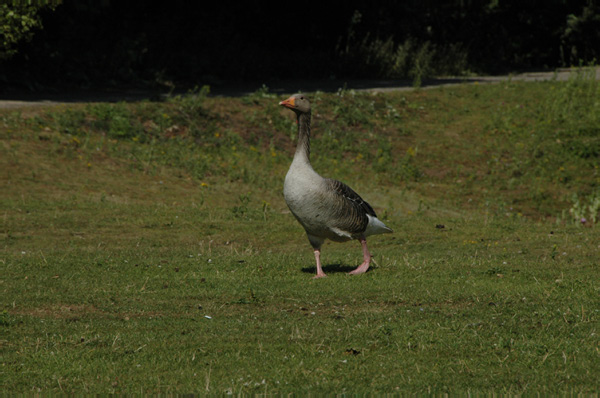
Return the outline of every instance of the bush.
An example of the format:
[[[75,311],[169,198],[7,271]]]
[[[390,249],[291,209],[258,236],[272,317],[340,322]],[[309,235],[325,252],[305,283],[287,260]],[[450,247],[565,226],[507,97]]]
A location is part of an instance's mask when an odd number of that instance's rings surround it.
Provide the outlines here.
[[[0,27],[2,33],[0,43],[0,60],[5,60],[10,58],[18,52],[17,45],[20,42],[28,42],[33,38],[35,31],[42,28],[42,22],[38,12],[44,8],[49,8],[54,9],[54,6],[48,5],[0,4]]]
[[[399,44],[391,36],[384,40],[372,37],[370,33],[366,33],[362,39],[357,39],[355,30],[361,19],[361,13],[356,10],[345,38],[339,42],[335,52],[341,58],[342,68],[345,74],[362,76],[369,75],[385,78],[409,78],[413,80],[415,86],[420,86],[423,79],[438,75],[460,75],[465,74],[468,66],[468,54],[466,50],[460,43],[442,44],[435,44],[429,40],[420,40],[409,37]]]

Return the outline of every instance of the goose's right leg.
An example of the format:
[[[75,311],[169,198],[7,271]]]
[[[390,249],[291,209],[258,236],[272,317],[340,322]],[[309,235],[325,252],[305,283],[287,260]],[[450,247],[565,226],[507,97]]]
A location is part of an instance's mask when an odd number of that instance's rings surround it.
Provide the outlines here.
[[[363,236],[362,238],[361,236],[360,241],[363,251],[363,263],[354,270],[349,273],[350,275],[354,275],[366,273],[368,271],[371,259],[371,255],[369,251],[368,250],[366,240]]]

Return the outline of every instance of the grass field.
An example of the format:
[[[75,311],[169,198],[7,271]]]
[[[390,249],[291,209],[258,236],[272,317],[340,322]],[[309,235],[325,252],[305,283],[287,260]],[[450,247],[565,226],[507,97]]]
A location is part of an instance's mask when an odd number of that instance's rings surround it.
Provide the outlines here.
[[[286,208],[280,191],[295,143],[295,124],[291,113],[277,106],[280,99],[265,89],[243,98],[211,98],[204,90],[158,103],[80,104],[0,112],[2,182],[1,327],[1,382],[4,393],[30,392],[278,394],[290,393],[443,392],[523,393],[530,392],[592,393],[600,390],[600,219],[600,85],[583,71],[568,82],[518,83],[461,86],[378,95],[343,90],[336,94],[313,93],[313,166],[324,175],[345,181],[369,201],[395,233],[369,239],[376,264],[365,276],[346,275],[362,260],[359,243],[326,244],[321,255],[329,277],[313,281],[314,257],[303,231]]]

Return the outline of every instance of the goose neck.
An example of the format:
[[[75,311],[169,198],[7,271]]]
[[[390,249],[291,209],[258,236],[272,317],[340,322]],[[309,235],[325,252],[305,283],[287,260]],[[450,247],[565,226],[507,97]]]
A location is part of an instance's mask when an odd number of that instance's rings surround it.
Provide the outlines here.
[[[295,158],[301,158],[308,162],[310,157],[310,128],[311,116],[310,112],[306,113],[302,113],[298,115],[298,142],[295,155]]]

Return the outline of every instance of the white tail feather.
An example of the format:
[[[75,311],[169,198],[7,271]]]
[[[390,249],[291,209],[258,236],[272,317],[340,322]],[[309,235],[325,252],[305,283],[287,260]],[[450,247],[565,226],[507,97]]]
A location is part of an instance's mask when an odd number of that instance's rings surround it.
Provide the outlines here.
[[[394,231],[388,227],[380,220],[376,217],[371,216],[367,215],[369,221],[366,229],[364,235],[367,236],[378,234],[388,233],[392,233]]]

